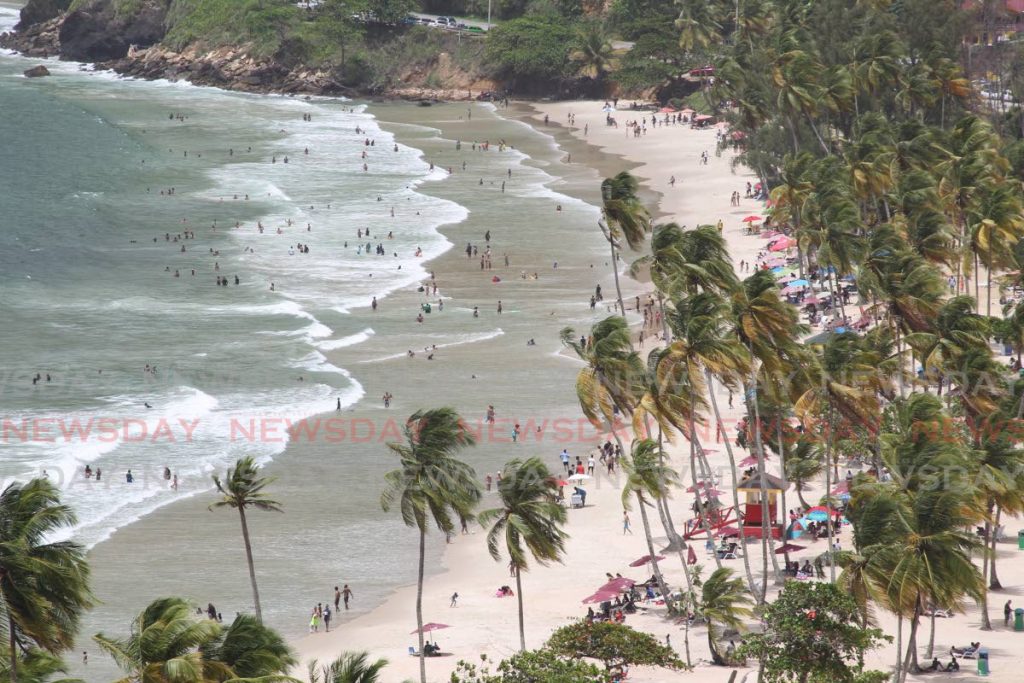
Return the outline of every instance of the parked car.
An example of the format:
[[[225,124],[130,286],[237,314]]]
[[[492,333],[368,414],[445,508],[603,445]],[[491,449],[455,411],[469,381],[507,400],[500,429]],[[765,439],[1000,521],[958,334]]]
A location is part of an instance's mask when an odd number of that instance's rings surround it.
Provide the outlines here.
[[[458,22],[457,22],[455,18],[451,16],[447,16],[449,17],[442,17],[446,19],[447,19],[448,25],[451,27],[456,27]]]
[[[433,25],[434,21],[431,19],[427,17],[421,17],[419,20],[420,23],[424,25]]]
[[[434,23],[436,26],[448,28],[448,21],[446,17],[438,17]]]
[[[484,28],[477,26],[468,26],[465,30],[469,33],[482,34],[486,33],[486,30]]]
[[[692,77],[706,77],[713,76],[715,72],[714,66],[708,65],[703,67],[691,69],[688,74]]]
[[[404,25],[415,25],[420,23],[420,20],[413,16],[407,16],[402,19],[400,23]]]

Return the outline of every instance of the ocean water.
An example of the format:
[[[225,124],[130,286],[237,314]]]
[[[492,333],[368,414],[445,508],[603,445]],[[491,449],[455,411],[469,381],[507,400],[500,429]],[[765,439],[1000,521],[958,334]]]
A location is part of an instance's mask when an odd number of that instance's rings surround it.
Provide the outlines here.
[[[130,618],[153,598],[173,594],[216,605],[226,617],[253,609],[236,515],[209,511],[213,475],[246,453],[263,463],[286,513],[249,517],[265,620],[290,638],[304,634],[311,605],[329,600],[334,585],[350,583],[358,597],[339,625],[371,609],[415,577],[416,536],[378,505],[383,473],[397,465],[386,444],[398,438],[403,419],[415,410],[450,404],[479,430],[479,445],[463,454],[481,475],[496,472],[509,458],[542,455],[554,466],[563,447],[583,455],[593,435],[581,422],[572,384],[579,365],[562,352],[558,331],[565,325],[582,331],[608,312],[613,284],[593,202],[601,177],[580,164],[569,164],[552,138],[479,103],[430,107],[236,94],[178,83],[124,80],[80,65],[47,60],[52,77],[26,80],[21,71],[41,61],[0,53],[0,481],[50,476],[80,519],[73,535],[88,546],[99,605],[88,615],[77,650],[90,650],[90,664],[72,672],[88,681],[112,680],[116,670],[88,641],[93,632],[126,633]],[[428,544],[428,573],[440,571],[445,539],[435,534]],[[493,270],[464,254],[467,243],[484,252],[490,234]],[[0,31],[16,23],[16,11],[0,3]],[[587,302],[599,283],[607,300],[593,312]],[[499,425],[480,428],[488,404],[496,407]],[[526,428],[517,445],[507,437],[516,421]],[[104,472],[100,482],[83,478],[84,466]],[[162,477],[165,466],[178,476],[178,490]],[[379,399],[385,391],[395,395],[390,410]],[[504,580],[503,563],[495,563],[495,582]],[[339,431],[324,430],[329,419],[341,420]],[[433,311],[417,322],[423,302]]]
[[[284,450],[286,439],[248,439],[253,420],[293,421],[359,400],[364,390],[350,372],[327,361],[322,352],[360,342],[374,331],[350,326],[348,311],[424,278],[423,262],[450,247],[436,228],[466,218],[464,207],[418,193],[417,186],[433,174],[419,151],[396,143],[360,106],[341,101],[241,95],[174,83],[126,81],[76,64],[47,60],[52,76],[31,81],[20,74],[32,61],[9,55],[0,58],[0,217],[0,407],[0,479],[45,475],[59,483],[80,518],[76,536],[90,546],[158,507],[202,490],[210,475],[246,452],[264,463]],[[14,10],[0,8],[0,31],[15,23]],[[387,256],[366,253],[365,244],[387,241]],[[103,472],[101,482],[84,478],[84,466]],[[163,476],[165,466],[180,478],[177,491]],[[359,230],[371,229],[373,240],[356,240]],[[139,486],[122,486],[130,469]],[[384,224],[396,237],[382,240]]]

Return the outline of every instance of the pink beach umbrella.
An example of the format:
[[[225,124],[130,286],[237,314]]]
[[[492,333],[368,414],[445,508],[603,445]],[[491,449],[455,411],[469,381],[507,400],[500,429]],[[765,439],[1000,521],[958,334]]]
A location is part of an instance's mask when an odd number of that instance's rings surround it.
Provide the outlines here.
[[[831,495],[839,495],[849,493],[849,483],[846,481],[841,481],[832,489]]]
[[[619,591],[604,590],[600,590],[582,600],[583,604],[594,604],[613,600],[619,595]]]
[[[761,238],[766,239],[770,238],[775,237],[781,234],[778,231],[770,230],[761,235]]]
[[[750,456],[738,462],[740,467],[746,467],[756,465],[758,461],[755,456]],[[771,458],[766,454],[765,457],[765,461],[767,461]]]
[[[783,251],[796,246],[796,240],[789,237],[784,236],[779,238],[769,245],[769,250],[775,252]]]
[[[781,290],[781,293],[785,295],[794,294],[804,291],[804,287],[800,286],[787,286]]]
[[[427,633],[434,631],[439,630],[450,628],[450,626],[445,624],[439,623],[430,622],[423,625],[422,628],[413,631],[409,634],[416,634],[420,632]]]
[[[686,493],[693,493],[699,489],[703,491],[709,490],[714,488],[714,484],[710,482],[698,481],[696,486],[691,486],[686,489]]]
[[[636,583],[634,580],[623,577],[617,577],[610,580],[599,588],[597,592],[610,591],[621,591],[632,587]]]
[[[763,220],[762,217],[754,215],[749,215],[741,220],[743,222],[747,223],[760,222]]]

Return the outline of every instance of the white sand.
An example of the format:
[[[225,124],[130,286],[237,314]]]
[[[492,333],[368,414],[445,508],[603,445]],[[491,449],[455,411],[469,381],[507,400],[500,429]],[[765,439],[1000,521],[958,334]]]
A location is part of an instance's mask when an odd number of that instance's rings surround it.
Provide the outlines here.
[[[765,241],[743,233],[742,217],[762,210],[759,202],[743,199],[739,208],[728,205],[731,193],[757,181],[752,174],[731,170],[731,155],[715,156],[715,130],[693,130],[685,125],[651,128],[642,138],[627,137],[626,120],[650,115],[626,110],[617,113],[619,128],[606,127],[600,101],[539,104],[538,127],[543,131],[542,117],[564,125],[570,112],[576,115],[574,136],[642,165],[633,172],[652,189],[663,194],[658,209],[680,225],[714,224],[721,218],[734,262],[754,260]],[[650,575],[650,568],[630,569],[627,563],[647,553],[638,509],[631,512],[634,534],[622,536],[621,480],[602,475],[588,486],[587,508],[569,511],[569,535],[565,564],[532,568],[523,578],[527,647],[539,647],[553,630],[587,613],[580,601],[605,581],[605,571],[641,580]],[[454,656],[426,660],[430,681],[446,681],[459,658],[475,661],[480,652],[497,661],[515,652],[518,646],[516,599],[493,597],[501,584],[514,585],[503,561],[495,563],[487,553],[483,531],[473,527],[471,535],[455,538],[445,553],[443,571],[428,578],[424,588],[424,620],[452,625],[436,634],[443,650]],[[314,657],[326,662],[346,650],[363,650],[392,661],[384,676],[388,682],[418,677],[418,660],[406,652],[415,643],[415,585],[401,590],[376,609],[328,633],[312,634],[294,644],[304,661]],[[995,631],[979,631],[979,610],[973,605],[965,605],[965,614],[937,621],[936,653],[948,653],[949,647],[980,640],[991,652],[992,681],[1024,680],[1024,636],[1002,626],[1002,604],[1008,599],[1023,607],[1024,553],[1008,542],[1000,545],[999,575],[1006,589],[990,596],[990,613]],[[690,649],[696,669],[691,673],[674,673],[661,670],[633,670],[629,680],[641,682],[693,681],[697,683],[726,681],[731,671],[708,665],[706,629],[697,627],[690,632]],[[664,608],[652,608],[649,613],[630,616],[626,623],[662,638],[671,633],[672,645],[683,658],[683,628],[663,618]],[[725,452],[709,433],[702,439],[706,447],[719,450],[709,456],[713,467],[721,467],[726,502],[730,500]],[[896,657],[895,644],[870,653],[867,666],[890,671]],[[963,660],[961,673],[909,676],[909,680],[975,679],[974,662]],[[660,565],[669,584],[679,587],[684,581],[679,559],[671,555]],[[671,505],[678,529],[690,515],[691,496],[679,492]],[[674,467],[689,481],[685,440],[671,448]],[[730,436],[734,433],[741,403],[728,411],[724,393],[719,399]],[[810,547],[790,557],[801,562],[824,552],[826,540],[804,543]],[[760,578],[760,544],[755,540],[747,543],[756,580]],[[896,634],[895,617],[879,612],[879,624],[887,633]],[[658,549],[666,544],[656,513],[650,517]],[[554,470],[560,467],[557,448],[540,454]],[[823,492],[823,482],[803,496],[813,505]],[[919,636],[922,663],[929,630],[925,620]],[[714,562],[698,552],[705,576],[714,569]],[[742,559],[724,562],[743,577]],[[754,681],[756,674],[744,669],[736,680]],[[1008,520],[1006,528],[1015,538],[1018,520]],[[706,166],[698,164],[700,153],[706,150],[711,158]],[[448,607],[452,593],[459,592],[458,607]],[[792,489],[786,502],[790,508],[798,503]],[[846,548],[851,539],[847,530],[839,538]],[[736,448],[737,461],[747,457],[748,451]],[[582,445],[569,453],[586,458]],[[490,493],[482,507],[491,507],[495,498]],[[436,533],[429,542],[444,543]],[[768,470],[778,473],[774,459]],[[674,175],[677,185],[670,187],[669,178]]]

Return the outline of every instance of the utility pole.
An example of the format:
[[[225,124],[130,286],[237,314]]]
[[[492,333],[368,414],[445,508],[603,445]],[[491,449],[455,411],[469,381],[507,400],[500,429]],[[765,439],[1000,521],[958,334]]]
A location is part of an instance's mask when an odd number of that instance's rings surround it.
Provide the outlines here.
[[[488,4],[487,25],[486,29],[488,32],[491,26],[491,10],[492,0],[488,0]]]

